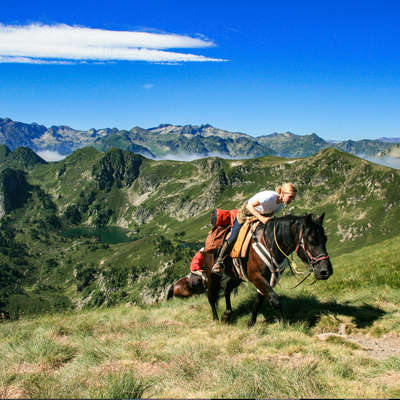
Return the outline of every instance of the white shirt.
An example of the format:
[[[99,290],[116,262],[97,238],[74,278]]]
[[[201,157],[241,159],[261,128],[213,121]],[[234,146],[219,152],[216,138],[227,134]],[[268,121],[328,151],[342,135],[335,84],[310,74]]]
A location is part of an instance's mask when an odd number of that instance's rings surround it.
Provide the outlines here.
[[[278,194],[274,191],[265,190],[256,194],[249,199],[248,203],[252,203],[256,201],[260,203],[257,207],[256,205],[255,208],[259,213],[264,215],[271,214],[275,214],[279,212],[284,206],[284,202],[277,204]]]

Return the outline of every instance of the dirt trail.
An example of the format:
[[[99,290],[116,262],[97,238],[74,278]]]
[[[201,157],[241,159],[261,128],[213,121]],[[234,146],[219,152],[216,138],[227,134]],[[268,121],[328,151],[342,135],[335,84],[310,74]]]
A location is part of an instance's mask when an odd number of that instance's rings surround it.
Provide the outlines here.
[[[391,357],[400,357],[400,337],[395,334],[388,334],[378,338],[358,333],[346,335],[347,334],[331,333],[323,333],[317,335],[318,339],[325,341],[330,337],[334,337],[335,336],[356,344],[362,348],[359,351],[365,354],[366,356],[377,359],[385,359]]]

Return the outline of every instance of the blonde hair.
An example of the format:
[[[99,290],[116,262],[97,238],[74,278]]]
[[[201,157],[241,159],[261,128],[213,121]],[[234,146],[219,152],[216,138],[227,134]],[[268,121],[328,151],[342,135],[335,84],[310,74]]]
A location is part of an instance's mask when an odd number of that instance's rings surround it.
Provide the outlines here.
[[[283,192],[291,194],[295,196],[297,194],[297,190],[293,184],[291,183],[284,183],[284,184],[276,189],[276,191],[279,195]]]

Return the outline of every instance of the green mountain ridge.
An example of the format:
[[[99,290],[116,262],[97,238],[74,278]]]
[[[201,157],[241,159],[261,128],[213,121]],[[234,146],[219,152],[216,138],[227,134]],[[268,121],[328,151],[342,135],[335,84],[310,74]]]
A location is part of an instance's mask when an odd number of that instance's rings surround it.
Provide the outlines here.
[[[13,168],[13,167],[18,168],[25,170],[30,168],[38,164],[46,164],[46,161],[40,157],[32,150],[28,147],[19,147],[12,151],[5,145],[0,145],[0,168],[8,167]]]

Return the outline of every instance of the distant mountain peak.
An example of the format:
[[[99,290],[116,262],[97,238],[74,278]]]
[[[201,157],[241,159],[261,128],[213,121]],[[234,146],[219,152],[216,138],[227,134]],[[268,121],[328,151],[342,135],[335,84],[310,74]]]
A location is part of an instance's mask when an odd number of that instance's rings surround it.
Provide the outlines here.
[[[400,138],[394,138],[382,137],[377,139],[375,139],[382,142],[391,143],[400,143]]]
[[[167,124],[161,124],[156,127],[152,128],[148,128],[151,129],[164,128],[174,126],[179,126],[181,125],[176,125],[165,123]]]
[[[273,132],[272,134],[264,135],[259,136],[259,138],[270,138],[287,137],[293,137],[300,136],[288,131],[284,132]]]
[[[53,125],[48,129],[57,130],[76,130],[72,128],[69,126],[65,125],[61,125],[55,126],[57,125]]]

